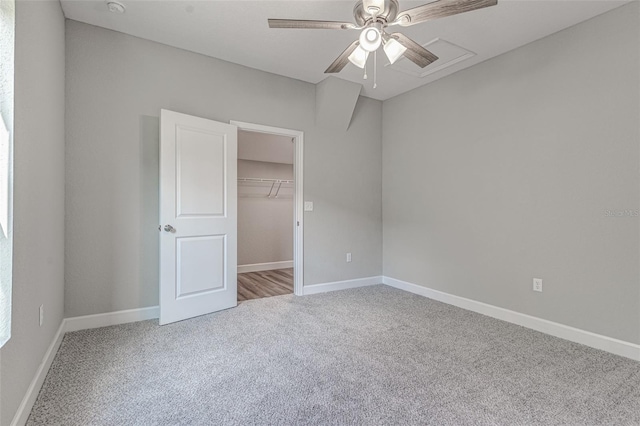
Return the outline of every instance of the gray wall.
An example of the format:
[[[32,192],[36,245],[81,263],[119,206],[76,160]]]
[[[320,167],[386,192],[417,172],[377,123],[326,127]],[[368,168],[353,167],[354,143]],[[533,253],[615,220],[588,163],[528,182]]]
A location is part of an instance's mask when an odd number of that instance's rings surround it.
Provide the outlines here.
[[[384,275],[630,342],[640,343],[639,207],[639,39],[638,2],[626,6],[383,103],[383,205]],[[544,279],[544,293],[532,292],[532,277]],[[617,212],[632,209],[632,216],[607,217],[607,211]]]
[[[64,190],[64,18],[58,1],[17,1],[16,5],[15,72],[14,246],[13,251],[13,300],[12,337],[1,350],[1,376],[2,390],[0,424],[9,424],[35,373],[63,318]],[[45,308],[45,324],[39,328],[38,309],[42,303]]]
[[[315,201],[315,211],[305,215],[305,285],[381,274],[381,133],[380,128],[382,103],[365,97],[359,99],[350,128],[347,132],[324,131],[314,125],[315,85],[259,71],[74,21],[66,21],[67,68],[66,147],[66,214],[65,313],[68,317],[156,305],[158,301],[158,119],[160,109],[164,108],[220,121],[236,120],[305,131],[305,199]],[[347,264],[343,254],[352,251],[354,262]]]
[[[238,188],[238,265],[245,265],[293,260],[293,195],[294,189],[292,184],[282,184],[276,199],[277,184],[273,191],[272,197],[267,197],[273,186],[268,183],[239,183]],[[238,177],[293,180],[293,165],[260,161],[238,160]],[[290,141],[286,141],[289,145],[293,145]]]

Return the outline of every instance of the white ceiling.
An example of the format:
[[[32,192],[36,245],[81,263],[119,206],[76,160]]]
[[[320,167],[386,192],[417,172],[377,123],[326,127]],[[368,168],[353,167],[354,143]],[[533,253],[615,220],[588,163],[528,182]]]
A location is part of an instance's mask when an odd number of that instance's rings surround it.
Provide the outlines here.
[[[126,13],[119,15],[109,12],[105,0],[60,0],[67,18],[103,27],[265,71],[317,84],[325,78],[324,70],[360,34],[353,30],[320,30],[268,29],[267,18],[307,19],[353,21],[352,11],[355,0],[316,1],[312,0],[260,1],[177,0],[167,1],[139,0],[120,0],[126,7]],[[362,80],[362,70],[350,64],[339,74],[340,78],[363,84],[362,95],[381,100],[387,99],[589,19],[628,2],[628,0],[500,0],[496,6],[428,22],[405,28],[396,27],[422,45],[439,38],[474,53],[474,56],[423,77],[385,67],[387,61],[383,54],[378,55],[378,88],[372,89],[372,71],[368,80]],[[400,9],[404,10],[429,1],[400,1]],[[429,67],[439,66],[437,61]]]

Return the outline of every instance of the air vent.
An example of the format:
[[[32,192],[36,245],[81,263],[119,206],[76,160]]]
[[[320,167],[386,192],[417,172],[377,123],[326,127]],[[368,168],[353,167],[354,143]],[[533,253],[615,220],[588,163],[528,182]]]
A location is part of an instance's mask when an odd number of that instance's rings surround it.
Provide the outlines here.
[[[401,58],[393,64],[387,64],[386,66],[394,70],[417,77],[422,78],[444,69],[465,60],[475,56],[475,53],[442,39],[437,38],[423,45],[421,45],[436,55],[439,59],[431,64],[424,68],[420,68],[405,57]]]

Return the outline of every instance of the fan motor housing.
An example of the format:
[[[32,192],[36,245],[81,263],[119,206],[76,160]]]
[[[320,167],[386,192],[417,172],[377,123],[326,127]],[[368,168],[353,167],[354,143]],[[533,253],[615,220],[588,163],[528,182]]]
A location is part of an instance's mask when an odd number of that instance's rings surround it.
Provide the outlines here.
[[[399,5],[397,0],[385,0],[384,5],[384,9],[377,16],[377,21],[382,21],[386,23],[394,21],[396,18],[398,13]],[[358,1],[355,6],[353,11],[356,24],[361,27],[365,26],[371,22],[373,18],[369,13],[364,10],[363,1]]]

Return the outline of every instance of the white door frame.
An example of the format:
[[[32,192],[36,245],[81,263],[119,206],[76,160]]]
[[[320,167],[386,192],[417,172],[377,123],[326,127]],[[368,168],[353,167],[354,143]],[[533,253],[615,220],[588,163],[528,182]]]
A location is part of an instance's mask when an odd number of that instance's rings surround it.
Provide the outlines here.
[[[294,272],[294,294],[299,296],[303,295],[303,232],[303,209],[304,205],[303,196],[303,132],[295,130],[274,127],[231,120],[230,124],[237,126],[238,130],[251,131],[294,138],[294,221],[293,225],[294,229],[294,248],[293,252]]]

